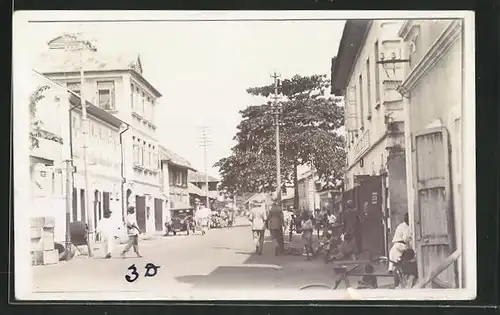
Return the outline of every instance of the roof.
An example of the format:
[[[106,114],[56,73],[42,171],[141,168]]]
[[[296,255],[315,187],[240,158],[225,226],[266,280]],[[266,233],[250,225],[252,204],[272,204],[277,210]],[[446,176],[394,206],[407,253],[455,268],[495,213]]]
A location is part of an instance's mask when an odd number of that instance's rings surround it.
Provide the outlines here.
[[[86,101],[87,106],[86,108],[88,114],[101,120],[115,127],[120,128],[122,124],[127,124],[123,121],[101,108],[94,105],[88,101]],[[70,93],[70,103],[76,108],[81,109],[81,104],[80,97],[74,94]]]
[[[191,182],[205,182],[205,173],[199,172],[189,172],[188,177],[188,181]],[[208,175],[208,182],[219,182],[219,179],[216,178],[212,176]]]
[[[95,52],[85,52],[83,55],[83,63],[82,63],[80,51],[70,51],[62,49],[49,49],[40,55],[36,64],[39,71],[45,74],[70,73],[78,72],[83,64],[84,71],[89,72],[118,71],[128,71],[134,74],[137,79],[146,86],[158,97],[162,96],[160,92],[148,81],[142,76],[142,66],[139,53],[133,53],[107,54],[99,51]],[[69,34],[65,34],[57,37],[49,42],[48,45],[65,38],[70,42],[75,40],[75,36]]]
[[[365,39],[366,33],[371,24],[371,20],[347,20],[343,32],[336,58],[332,60],[331,85],[331,93],[337,95],[341,95],[347,84],[358,53]]]
[[[186,168],[193,171],[197,170],[193,168],[188,160],[184,158],[172,151],[160,145],[161,146],[159,146],[162,157],[161,158],[162,161],[167,161],[168,164],[174,165],[180,167]]]
[[[192,194],[197,195],[202,197],[206,196],[205,192],[204,191],[193,184],[192,183],[188,183],[188,190],[189,194]]]

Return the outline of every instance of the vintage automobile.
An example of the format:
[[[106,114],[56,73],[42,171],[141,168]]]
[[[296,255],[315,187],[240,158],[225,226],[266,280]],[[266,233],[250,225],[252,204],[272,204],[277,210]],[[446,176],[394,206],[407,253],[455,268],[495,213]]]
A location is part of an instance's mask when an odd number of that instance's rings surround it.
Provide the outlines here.
[[[177,209],[175,210],[171,210],[171,222],[165,223],[166,231],[166,235],[172,234],[175,235],[179,232],[187,232],[187,236],[191,233],[195,233],[195,223],[193,217],[193,209]]]

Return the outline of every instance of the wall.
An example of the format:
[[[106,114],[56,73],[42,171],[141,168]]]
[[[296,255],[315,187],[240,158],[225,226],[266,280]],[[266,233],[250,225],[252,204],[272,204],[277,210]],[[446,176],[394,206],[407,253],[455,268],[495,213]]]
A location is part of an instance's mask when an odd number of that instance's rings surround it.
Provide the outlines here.
[[[409,108],[408,115],[410,119],[409,129],[412,135],[427,128],[430,124],[438,122],[447,128],[450,137],[451,155],[451,169],[452,191],[454,207],[454,222],[457,247],[461,249],[462,239],[462,232],[461,181],[461,139],[462,135],[461,128],[462,93],[463,89],[462,78],[462,44],[461,37],[459,36],[446,52],[438,54],[426,62],[435,62],[428,72],[423,74],[419,81],[411,90],[411,96],[408,102]],[[452,25],[453,21],[413,21],[411,30],[405,39],[408,53],[413,60],[408,72],[412,70],[428,52],[431,47],[448,25]],[[458,268],[461,275],[463,267],[459,258]],[[407,170],[413,179],[412,169],[410,166]],[[415,193],[408,193],[412,201]],[[407,136],[407,143],[411,143],[411,137]],[[440,45],[445,41],[439,40]],[[413,45],[411,41],[416,37]],[[412,50],[409,45],[414,46]],[[461,284],[463,279],[459,278]]]

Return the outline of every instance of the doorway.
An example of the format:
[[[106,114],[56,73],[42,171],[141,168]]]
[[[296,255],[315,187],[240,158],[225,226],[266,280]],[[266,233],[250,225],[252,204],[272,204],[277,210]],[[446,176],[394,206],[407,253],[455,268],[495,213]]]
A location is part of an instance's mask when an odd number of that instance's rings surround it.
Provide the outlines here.
[[[155,230],[158,231],[163,231],[163,214],[162,209],[163,201],[160,199],[156,198],[154,199],[155,223]]]
[[[146,232],[146,200],[144,196],[136,196],[136,214],[137,224],[139,228],[142,232]]]

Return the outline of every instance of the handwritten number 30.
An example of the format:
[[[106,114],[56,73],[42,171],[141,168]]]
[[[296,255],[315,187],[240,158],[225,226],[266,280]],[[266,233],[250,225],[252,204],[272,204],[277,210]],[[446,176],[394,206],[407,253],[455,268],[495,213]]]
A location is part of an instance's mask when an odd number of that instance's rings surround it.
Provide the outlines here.
[[[129,275],[125,275],[125,277],[126,281],[131,283],[132,282],[136,281],[139,276],[137,272],[137,268],[134,264],[127,268],[128,269],[133,277]],[[147,263],[145,267],[146,271],[144,275],[146,277],[152,277],[156,275],[157,271],[160,267],[150,263]]]

